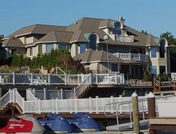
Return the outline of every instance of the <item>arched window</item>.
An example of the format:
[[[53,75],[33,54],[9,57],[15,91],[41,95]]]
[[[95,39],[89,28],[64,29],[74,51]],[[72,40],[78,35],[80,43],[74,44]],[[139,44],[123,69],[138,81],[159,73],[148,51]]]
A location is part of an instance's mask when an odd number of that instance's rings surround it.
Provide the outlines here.
[[[114,29],[114,32],[116,36],[120,36],[121,34],[121,29],[122,25],[119,21],[115,21],[113,25]]]
[[[89,38],[89,48],[94,49],[92,50],[96,50],[97,46],[97,35],[95,34],[90,34],[88,40]]]
[[[165,39],[161,39],[160,42],[160,49],[159,47],[160,53],[160,57],[163,58],[165,57],[165,46],[166,42]]]

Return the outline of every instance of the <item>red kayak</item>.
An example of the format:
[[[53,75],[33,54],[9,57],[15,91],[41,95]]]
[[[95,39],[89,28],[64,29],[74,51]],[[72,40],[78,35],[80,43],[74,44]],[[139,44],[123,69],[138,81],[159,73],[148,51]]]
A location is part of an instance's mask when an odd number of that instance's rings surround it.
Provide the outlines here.
[[[5,127],[0,129],[0,132],[1,134],[12,133],[16,134],[21,133],[25,133],[32,134],[34,133],[41,134],[45,131],[43,127],[38,123],[38,121],[31,116],[25,115],[22,116],[17,118],[11,119],[10,119]]]

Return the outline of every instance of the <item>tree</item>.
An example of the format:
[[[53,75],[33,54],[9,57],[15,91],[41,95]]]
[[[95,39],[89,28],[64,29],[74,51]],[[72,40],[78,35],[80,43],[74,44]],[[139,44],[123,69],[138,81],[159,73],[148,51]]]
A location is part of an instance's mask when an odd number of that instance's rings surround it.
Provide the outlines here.
[[[149,35],[149,33],[145,30],[141,30],[141,32],[147,35]]]
[[[79,60],[74,60],[71,56],[70,52],[66,49],[61,49],[59,50],[52,50],[51,53],[47,54],[39,55],[37,57],[33,57],[33,59],[28,58],[21,55],[13,55],[12,57],[11,66],[16,67],[29,66],[35,68],[40,68],[42,66],[49,69],[53,67],[58,67],[58,66],[67,73],[84,73],[85,71],[84,67]]]
[[[176,37],[175,39],[174,34],[173,36],[171,32],[164,32],[166,33],[162,33],[160,36],[160,38],[165,38],[168,42],[170,44],[176,45]]]
[[[2,42],[3,37],[4,39],[4,35],[0,35],[0,45]]]

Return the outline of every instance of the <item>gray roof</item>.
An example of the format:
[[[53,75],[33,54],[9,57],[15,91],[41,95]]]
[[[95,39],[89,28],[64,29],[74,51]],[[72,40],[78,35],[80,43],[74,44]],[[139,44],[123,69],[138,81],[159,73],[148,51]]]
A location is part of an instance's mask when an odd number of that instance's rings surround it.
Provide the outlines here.
[[[73,32],[59,31],[52,31],[45,36],[38,41],[40,42],[44,42],[42,41],[47,42],[51,42],[49,41],[53,42],[55,41],[56,42],[62,42],[69,43],[72,37],[73,33]]]
[[[108,20],[103,19],[87,18],[83,18],[79,20],[75,23],[67,27],[66,31],[73,31],[74,33],[72,39],[72,41],[81,42],[87,42],[87,40],[84,36],[85,34],[90,33],[95,33],[100,37],[98,38],[103,39],[104,35],[106,35],[105,31],[104,33],[101,29],[98,28],[100,28],[100,24],[103,20],[103,22]]]
[[[20,29],[8,36],[9,37],[14,36],[18,36],[32,34],[46,34],[52,31],[63,31],[67,28],[64,26],[49,25],[39,24],[35,24],[33,25],[27,26]]]
[[[106,27],[111,28],[113,27],[113,22],[114,20],[107,19],[87,18],[81,18],[81,19],[74,23],[68,26],[61,26],[49,25],[37,24],[21,28],[7,37],[7,39],[11,38],[12,37],[16,37],[24,35],[29,35],[34,34],[41,35],[40,38],[37,38],[34,43],[48,42],[52,41],[53,42],[64,42],[68,43],[77,42],[88,42],[88,40],[83,36],[86,34],[91,33],[95,33],[99,36],[100,42],[100,43],[105,44],[107,43],[103,39],[103,37],[107,34],[102,29]],[[128,34],[135,36],[134,37],[135,42],[120,42],[113,40],[110,37],[108,40],[108,44],[115,45],[124,45],[129,46],[144,47],[147,45],[158,46],[158,42],[157,38],[151,35],[147,35],[127,26],[124,27]],[[3,42],[3,44],[8,46],[8,41],[5,39]],[[22,44],[19,44],[19,48],[20,46]],[[18,47],[18,43],[16,43],[17,45]]]
[[[2,46],[7,45],[5,46],[12,47],[25,47],[25,46],[21,41],[21,40],[17,38],[12,37],[10,38],[9,38],[3,41],[3,42]]]
[[[79,54],[72,58],[76,59],[80,59],[82,63],[86,63],[97,62],[109,62],[118,63],[122,63],[123,61],[123,60],[113,55],[102,50],[101,51],[97,51],[90,49],[89,49],[83,53]]]

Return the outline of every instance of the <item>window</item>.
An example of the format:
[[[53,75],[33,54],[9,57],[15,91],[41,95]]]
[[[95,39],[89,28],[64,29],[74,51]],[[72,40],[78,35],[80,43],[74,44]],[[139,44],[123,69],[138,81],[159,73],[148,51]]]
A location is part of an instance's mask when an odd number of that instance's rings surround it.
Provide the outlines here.
[[[47,54],[51,52],[52,49],[54,49],[54,44],[46,44],[46,52]]]
[[[159,47],[160,53],[160,58],[164,58],[165,56],[165,45],[166,43],[164,39],[163,39],[161,40],[160,41],[160,49]]]
[[[130,52],[128,48],[124,48],[118,47],[117,50],[118,53],[129,53]]]
[[[42,47],[41,43],[38,47],[38,54],[41,55],[42,55]]]
[[[152,74],[157,75],[157,67],[156,66],[152,66],[151,71]]]
[[[160,69],[160,74],[162,75],[166,70],[165,71],[165,66],[161,66],[159,67]]]
[[[62,49],[66,49],[67,48],[67,44],[65,43],[60,43],[58,48]]]
[[[82,53],[86,51],[87,45],[88,44],[80,44],[80,53]]]
[[[96,50],[96,49],[97,45],[96,47],[97,43],[96,45],[97,40],[97,36],[94,34],[90,34],[89,37],[89,48],[94,49],[92,50]]]
[[[117,72],[118,70],[118,64],[111,64],[111,71]]]
[[[117,46],[112,46],[108,45],[108,52],[111,53],[116,53],[117,51]]]
[[[157,56],[157,48],[152,48],[151,51],[151,58],[156,58]]]

